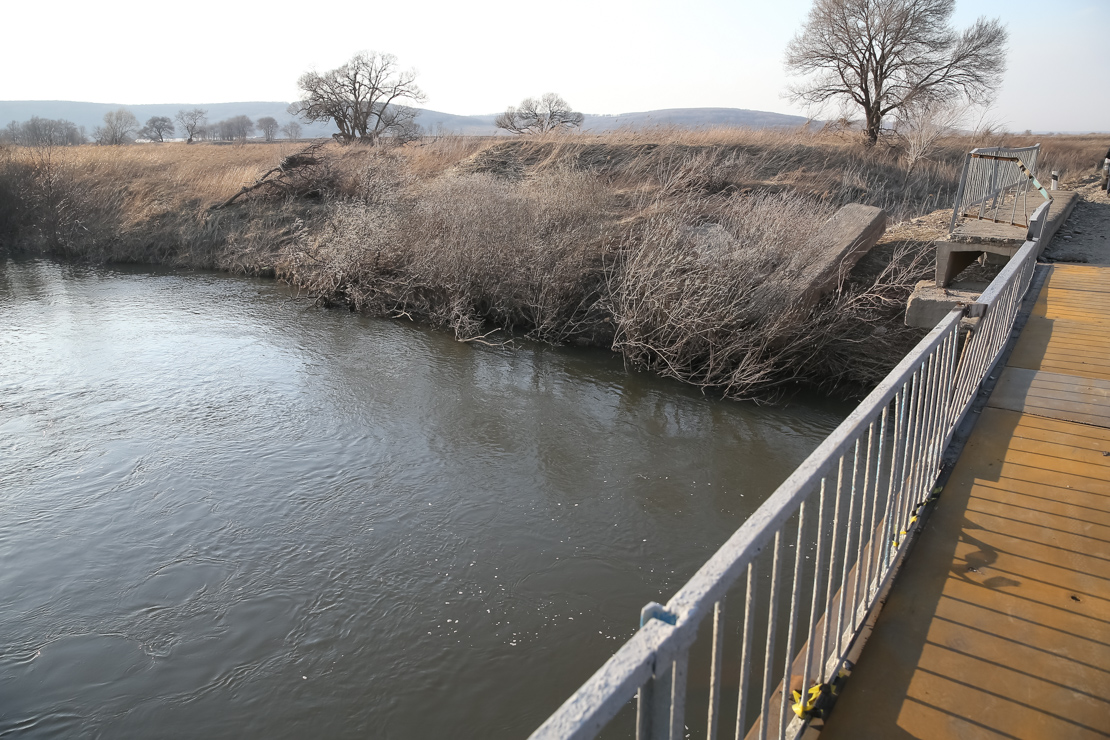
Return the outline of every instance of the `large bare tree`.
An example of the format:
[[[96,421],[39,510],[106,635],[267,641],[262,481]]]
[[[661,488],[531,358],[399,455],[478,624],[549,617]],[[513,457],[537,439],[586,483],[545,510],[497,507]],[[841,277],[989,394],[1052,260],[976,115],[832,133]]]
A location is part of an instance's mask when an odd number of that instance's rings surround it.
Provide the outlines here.
[[[1004,74],[1007,33],[1000,21],[981,18],[960,33],[949,24],[955,0],[816,0],[803,27],[788,46],[785,63],[787,71],[804,78],[789,90],[792,100],[820,106],[835,100],[860,106],[864,114],[866,135],[873,144],[879,137],[884,116],[917,105],[963,99],[971,103],[988,103]]]
[[[495,123],[497,127],[517,134],[544,133],[556,130],[580,127],[584,119],[583,114],[572,110],[567,102],[556,93],[545,93],[539,99],[528,97],[518,106],[511,106],[496,118]]]
[[[131,112],[124,108],[106,113],[103,118],[105,125],[94,128],[93,137],[99,145],[121,145],[131,143],[135,134],[139,128],[139,123],[136,117]]]
[[[138,133],[139,136],[153,142],[164,142],[166,135],[173,135],[175,128],[170,118],[165,116],[156,116],[150,118],[142,129]]]
[[[357,54],[341,67],[321,73],[310,71],[300,77],[298,85],[303,95],[302,99],[290,106],[290,113],[301,116],[306,122],[333,121],[339,130],[339,138],[348,142],[358,139],[371,144],[377,144],[382,137],[412,132],[418,110],[403,104],[425,101],[425,95],[416,84],[416,71],[399,69],[396,56],[370,51]]]
[[[185,131],[187,136],[187,143],[192,143],[195,137],[205,126],[206,122],[207,110],[200,108],[180,109],[175,116],[175,120],[180,124]]]
[[[258,119],[256,123],[257,129],[262,132],[266,141],[270,142],[274,141],[280,129],[280,125],[277,120],[272,117],[267,116]]]

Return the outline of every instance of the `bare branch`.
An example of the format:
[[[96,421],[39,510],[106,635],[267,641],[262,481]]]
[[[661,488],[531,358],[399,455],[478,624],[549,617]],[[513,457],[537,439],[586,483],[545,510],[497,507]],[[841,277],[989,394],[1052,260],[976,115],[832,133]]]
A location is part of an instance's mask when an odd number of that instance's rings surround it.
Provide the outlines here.
[[[815,0],[805,25],[788,46],[785,62],[787,71],[804,79],[790,88],[789,97],[798,102],[820,105],[836,100],[851,100],[863,109],[867,136],[872,143],[878,138],[885,116],[916,106],[963,100],[973,104],[989,103],[1005,70],[1006,30],[999,21],[981,18],[960,34],[948,23],[954,10],[954,0]]]
[[[374,52],[361,52],[339,68],[322,73],[309,71],[297,81],[304,98],[290,106],[289,113],[302,117],[307,122],[332,121],[339,130],[339,139],[348,142],[358,139],[374,144],[384,137],[410,137],[418,131],[414,120],[418,111],[400,104],[404,101],[419,103],[425,100],[424,92],[416,85],[416,72],[412,70],[400,71],[393,55]]]
[[[517,134],[533,134],[580,127],[584,119],[583,114],[571,110],[569,104],[556,93],[545,93],[539,100],[530,97],[525,99],[519,106],[511,106],[495,120],[495,126]]]

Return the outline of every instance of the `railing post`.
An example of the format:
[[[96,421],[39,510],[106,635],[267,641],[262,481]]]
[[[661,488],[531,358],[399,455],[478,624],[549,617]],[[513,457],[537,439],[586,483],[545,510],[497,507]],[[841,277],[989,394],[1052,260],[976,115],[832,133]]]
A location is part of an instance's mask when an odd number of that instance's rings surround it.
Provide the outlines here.
[[[678,657],[662,666],[656,665],[656,672],[652,679],[645,683],[638,692],[636,740],[681,740],[684,736],[684,712],[688,650],[683,650]]]
[[[724,617],[725,602],[723,597],[714,606],[713,629],[713,646],[710,681],[710,696],[707,721],[707,740],[716,740],[719,722],[720,698],[724,656],[723,651],[725,627]]]
[[[971,153],[966,155],[955,199],[955,203],[949,231],[950,233],[954,230],[958,217],[962,210],[963,199],[965,195],[966,181],[969,167],[972,157]]]

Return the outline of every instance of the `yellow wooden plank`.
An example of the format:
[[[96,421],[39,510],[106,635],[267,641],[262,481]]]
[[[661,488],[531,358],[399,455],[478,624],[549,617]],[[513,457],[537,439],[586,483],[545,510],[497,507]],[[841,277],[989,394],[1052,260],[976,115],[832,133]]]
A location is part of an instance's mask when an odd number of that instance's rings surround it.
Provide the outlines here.
[[[822,734],[824,740],[840,738],[963,738],[967,737],[1052,738],[1106,737],[1110,732],[1110,570],[1110,456],[1110,429],[989,407],[983,412],[926,528],[896,580],[874,632]],[[1070,379],[1017,372],[999,381],[1071,389]]]
[[[1005,367],[989,400],[990,406],[1087,424],[1110,426],[1110,380],[1077,378],[1070,375],[1012,367]]]
[[[1110,331],[1092,324],[1049,319],[1042,317],[1031,317],[1016,344],[1008,364],[1015,367],[1072,375],[1087,378],[1110,379]]]

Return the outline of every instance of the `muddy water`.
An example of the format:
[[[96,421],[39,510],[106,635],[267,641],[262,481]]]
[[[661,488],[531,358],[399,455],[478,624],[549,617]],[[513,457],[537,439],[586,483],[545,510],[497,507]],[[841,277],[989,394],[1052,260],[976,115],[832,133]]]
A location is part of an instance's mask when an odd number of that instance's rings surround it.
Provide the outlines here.
[[[209,274],[79,268],[10,259],[0,269],[0,737],[232,737],[518,738],[526,735],[634,631],[642,604],[667,598],[848,411],[814,398],[773,409],[711,400],[676,384],[630,372],[608,353],[520,346],[514,349],[466,345],[410,325],[309,308],[272,283]]]

